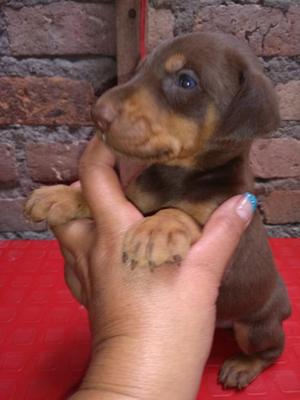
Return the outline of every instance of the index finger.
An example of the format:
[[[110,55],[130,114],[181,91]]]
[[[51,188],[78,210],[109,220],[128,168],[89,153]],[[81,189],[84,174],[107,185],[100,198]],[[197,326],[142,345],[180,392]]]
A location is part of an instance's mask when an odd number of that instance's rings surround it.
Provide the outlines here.
[[[114,168],[116,164],[116,159],[113,154],[96,135],[89,143],[80,161],[79,173],[84,195],[87,201],[97,225],[108,224],[117,224],[121,227],[129,222],[134,221],[142,216],[135,207],[126,198],[124,194],[118,177]]]

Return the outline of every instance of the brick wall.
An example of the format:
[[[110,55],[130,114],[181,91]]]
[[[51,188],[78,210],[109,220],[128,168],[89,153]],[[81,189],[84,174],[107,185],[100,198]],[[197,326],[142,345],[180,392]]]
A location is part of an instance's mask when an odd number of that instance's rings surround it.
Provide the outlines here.
[[[282,123],[280,129],[268,138],[260,139],[254,143],[251,155],[251,163],[256,179],[257,192],[259,196],[261,212],[270,235],[280,237],[295,237],[300,236],[300,0],[189,0],[185,1],[175,0],[150,0],[149,19],[149,48],[151,49],[162,40],[184,33],[205,30],[216,30],[234,34],[247,42],[254,51],[260,58],[265,68],[266,73],[274,83],[279,98]]]
[[[92,124],[90,118],[90,107],[96,96],[116,83],[116,70],[115,7],[113,1],[21,0],[0,1],[0,238],[41,238],[50,236],[43,224],[31,224],[23,218],[22,208],[25,197],[33,188],[45,184],[51,184],[74,181],[77,176],[77,163],[86,142],[92,133]]]
[[[0,0],[0,224],[0,238],[40,238],[50,236],[43,224],[33,225],[24,220],[22,213],[22,205],[27,194],[33,188],[41,185],[73,181],[77,175],[77,162],[85,143],[92,133],[89,110],[94,98],[116,82],[116,66],[115,59],[116,45],[114,24],[115,16],[114,2],[102,0],[79,1],[59,0]],[[276,86],[280,102],[282,121],[281,128],[269,138],[257,140],[253,147],[251,161],[257,180],[257,190],[261,203],[261,211],[270,234],[274,236],[300,236],[300,22],[300,0],[149,0],[149,49],[164,39],[182,33],[205,29],[231,32],[246,40],[261,59],[269,76]]]

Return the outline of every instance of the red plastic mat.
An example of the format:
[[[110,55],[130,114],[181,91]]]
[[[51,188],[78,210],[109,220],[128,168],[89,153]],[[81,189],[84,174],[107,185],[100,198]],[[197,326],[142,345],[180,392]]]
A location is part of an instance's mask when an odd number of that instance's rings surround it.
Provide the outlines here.
[[[63,264],[56,241],[0,241],[0,400],[61,400],[66,398],[78,385],[88,363],[90,339],[86,311],[73,300],[64,283],[63,276]],[[216,382],[218,368],[226,357],[233,354],[237,349],[230,331],[217,330],[212,352],[205,371],[199,396],[202,400],[235,398],[239,399],[280,400],[286,399],[300,400],[300,239],[272,239],[271,244],[276,261],[288,288],[293,305],[293,316],[284,324],[287,337],[285,352],[277,363],[266,371],[243,392],[224,391]]]

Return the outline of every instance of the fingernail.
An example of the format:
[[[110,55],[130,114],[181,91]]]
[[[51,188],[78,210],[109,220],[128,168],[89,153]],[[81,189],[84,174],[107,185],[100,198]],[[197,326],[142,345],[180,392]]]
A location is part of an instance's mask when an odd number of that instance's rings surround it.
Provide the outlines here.
[[[257,200],[255,196],[252,193],[246,192],[241,200],[238,205],[236,209],[237,214],[241,217],[240,218],[247,222],[250,221],[257,207]]]

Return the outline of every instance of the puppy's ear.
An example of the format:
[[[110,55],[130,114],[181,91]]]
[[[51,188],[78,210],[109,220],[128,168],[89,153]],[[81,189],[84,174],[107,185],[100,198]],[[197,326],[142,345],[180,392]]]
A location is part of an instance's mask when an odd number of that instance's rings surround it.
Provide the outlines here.
[[[269,79],[262,74],[258,69],[252,70],[248,68],[241,73],[240,78],[240,88],[226,111],[221,126],[220,135],[237,140],[250,139],[265,134],[278,128],[280,122],[279,109],[276,94]]]

